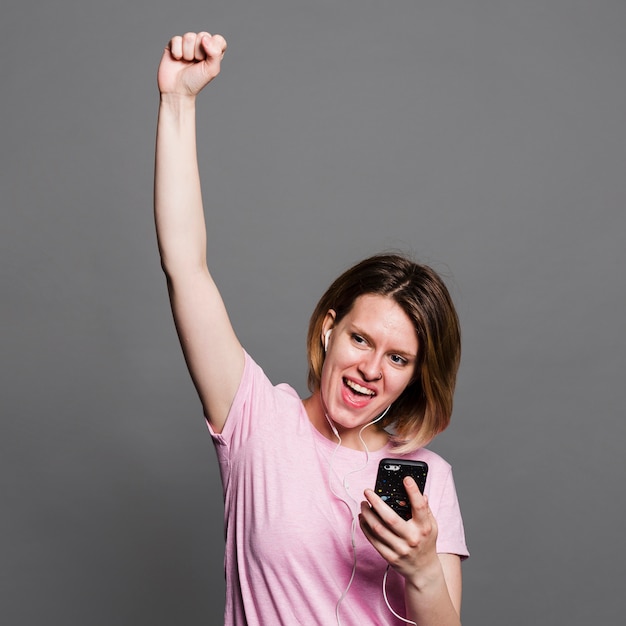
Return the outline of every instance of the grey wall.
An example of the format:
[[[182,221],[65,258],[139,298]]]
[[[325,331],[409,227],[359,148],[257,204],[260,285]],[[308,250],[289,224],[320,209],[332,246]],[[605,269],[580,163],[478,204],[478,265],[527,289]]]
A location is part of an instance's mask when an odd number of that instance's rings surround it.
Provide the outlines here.
[[[619,1],[518,0],[342,1],[251,0],[8,1],[0,25],[2,262],[1,493],[0,622],[13,626],[219,624],[223,610],[221,496],[215,459],[172,327],[152,229],[151,184],[157,94],[155,74],[162,47],[171,35],[204,28],[225,34],[230,44],[222,73],[199,104],[199,138],[206,205],[213,215],[209,258],[242,341],[275,381],[288,381],[305,393],[304,337],[309,313],[327,283],[347,265],[381,249],[402,247],[445,273],[458,305],[464,330],[464,355],[452,425],[433,445],[454,465],[472,556],[464,566],[464,625],[496,626],[617,624],[623,619],[625,431],[623,385],[625,368],[626,96],[626,4]]]

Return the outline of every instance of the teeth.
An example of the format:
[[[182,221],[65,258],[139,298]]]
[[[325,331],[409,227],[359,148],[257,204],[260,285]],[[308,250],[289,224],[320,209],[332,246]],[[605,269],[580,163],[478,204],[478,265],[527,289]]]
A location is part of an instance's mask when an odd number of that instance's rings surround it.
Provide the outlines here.
[[[373,391],[361,386],[354,382],[349,380],[345,380],[346,385],[358,393],[371,396],[375,395]]]

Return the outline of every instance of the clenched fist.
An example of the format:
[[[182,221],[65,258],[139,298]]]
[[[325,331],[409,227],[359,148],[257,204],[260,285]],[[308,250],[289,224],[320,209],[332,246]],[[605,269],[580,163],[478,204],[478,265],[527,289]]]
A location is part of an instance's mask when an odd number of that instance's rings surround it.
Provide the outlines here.
[[[158,86],[161,94],[169,94],[187,96],[196,96],[220,71],[220,64],[227,46],[225,39],[220,35],[212,35],[206,32],[188,33],[182,36],[174,36],[165,48],[159,67],[157,76]]]

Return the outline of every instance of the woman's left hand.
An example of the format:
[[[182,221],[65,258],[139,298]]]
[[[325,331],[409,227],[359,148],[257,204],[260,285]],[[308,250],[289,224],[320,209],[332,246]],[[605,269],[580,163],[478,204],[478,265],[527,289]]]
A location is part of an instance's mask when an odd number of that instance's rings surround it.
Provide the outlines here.
[[[408,476],[403,482],[411,504],[412,518],[406,522],[371,490],[364,491],[367,502],[362,502],[359,523],[366,537],[374,547],[389,564],[395,570],[405,578],[414,580],[420,578],[420,574],[425,575],[434,568],[440,567],[436,550],[437,524],[428,504],[428,498],[421,494],[414,480]]]

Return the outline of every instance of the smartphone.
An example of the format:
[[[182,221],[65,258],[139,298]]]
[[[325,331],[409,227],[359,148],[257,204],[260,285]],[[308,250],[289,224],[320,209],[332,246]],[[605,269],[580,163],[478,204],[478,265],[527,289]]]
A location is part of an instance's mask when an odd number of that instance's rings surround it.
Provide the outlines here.
[[[380,461],[376,480],[375,493],[399,515],[406,520],[411,519],[411,506],[402,480],[407,476],[411,476],[417,484],[420,492],[424,492],[425,485],[428,469],[428,464],[422,461],[403,459],[384,458]]]

